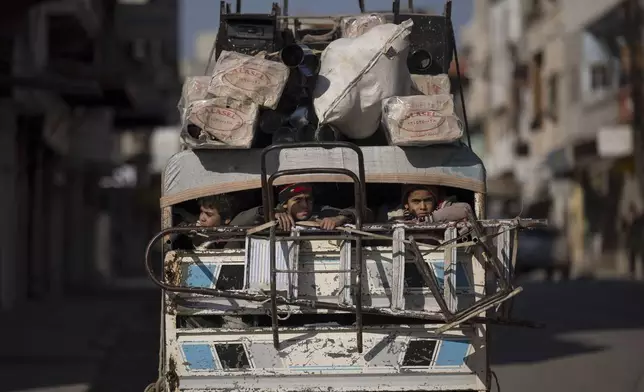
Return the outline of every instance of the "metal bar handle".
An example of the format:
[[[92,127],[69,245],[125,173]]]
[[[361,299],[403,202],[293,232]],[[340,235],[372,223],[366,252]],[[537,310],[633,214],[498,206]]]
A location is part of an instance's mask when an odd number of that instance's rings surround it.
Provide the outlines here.
[[[312,168],[310,169],[291,169],[274,172],[263,185],[263,190],[266,196],[265,203],[269,206],[273,206],[273,194],[272,190],[274,181],[281,177],[289,175],[314,174],[338,174],[350,177],[354,183],[354,195],[356,211],[355,210],[356,227],[361,230],[362,224],[362,203],[364,199],[363,186],[358,175],[351,170],[340,168]],[[362,239],[358,236],[355,240],[356,245],[355,270],[355,299],[354,297],[356,320],[358,353],[362,353],[363,347],[363,328],[362,305],[362,284],[361,279],[363,272],[363,264],[361,248],[362,246]],[[275,251],[275,225],[271,229],[270,261],[271,277],[271,308],[277,308],[276,300],[277,296],[276,291],[276,283],[277,273]],[[272,315],[273,327],[273,338],[276,349],[279,349],[278,322],[276,313]],[[272,218],[272,213],[267,214],[271,209],[265,211],[265,216],[267,220]]]
[[[268,154],[273,151],[280,151],[286,149],[309,148],[321,148],[325,149],[342,148],[353,150],[357,154],[358,166],[358,176],[363,197],[365,194],[365,175],[364,156],[360,147],[352,143],[346,142],[304,142],[300,143],[274,144],[263,149],[260,157],[262,196],[264,211],[271,211],[273,207],[268,202],[268,193],[272,193],[272,188],[267,187],[268,180],[267,167],[267,162],[266,158]],[[364,197],[361,201],[361,207],[367,203]],[[300,174],[312,174],[308,168],[309,172],[303,172]]]

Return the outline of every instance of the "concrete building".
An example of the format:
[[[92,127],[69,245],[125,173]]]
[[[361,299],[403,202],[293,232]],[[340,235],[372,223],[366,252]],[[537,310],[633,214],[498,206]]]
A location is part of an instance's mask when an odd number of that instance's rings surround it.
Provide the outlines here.
[[[497,217],[514,211],[511,205],[517,199],[520,190],[516,177],[520,175],[519,170],[524,158],[515,153],[521,143],[520,129],[525,121],[516,114],[521,112],[515,107],[522,101],[516,97],[514,71],[517,53],[515,49],[522,34],[523,25],[518,0],[509,0],[495,1],[483,0],[474,2],[473,18],[470,24],[462,29],[462,45],[468,62],[470,85],[467,95],[467,107],[469,119],[473,130],[473,138],[484,147],[483,158],[487,169],[488,179],[490,216]]]
[[[58,298],[75,289],[92,289],[105,283],[105,272],[113,266],[97,255],[115,247],[112,236],[105,236],[104,216],[113,216],[123,208],[110,210],[109,196],[100,185],[102,179],[124,163],[119,133],[127,129],[146,135],[154,126],[176,122],[176,111],[167,110],[176,104],[179,93],[176,58],[176,0],[152,0],[144,4],[126,4],[103,0],[80,1],[76,0],[42,1],[31,0],[12,5],[2,16],[2,75],[0,79],[0,118],[2,199],[0,207],[4,222],[2,230],[3,242],[0,253],[0,309],[10,308],[26,299]],[[147,145],[144,141],[136,160],[140,173],[146,172]],[[136,199],[130,195],[121,199],[131,206]],[[141,264],[139,254],[127,262]],[[141,231],[135,225],[122,230]]]
[[[632,152],[628,125],[627,92],[620,84],[626,81],[624,57],[625,52],[623,2],[616,0],[587,1],[575,0],[548,1],[544,0],[481,0],[475,2],[474,18],[463,34],[463,45],[467,48],[471,83],[468,101],[469,116],[482,128],[486,142],[485,160],[488,171],[488,185],[493,202],[489,204],[496,213],[512,215],[522,211],[524,215],[549,218],[552,226],[560,228],[568,240],[570,257],[581,272],[603,265],[608,260],[618,259],[622,248],[620,229],[632,204],[641,209],[642,203],[626,164]]]

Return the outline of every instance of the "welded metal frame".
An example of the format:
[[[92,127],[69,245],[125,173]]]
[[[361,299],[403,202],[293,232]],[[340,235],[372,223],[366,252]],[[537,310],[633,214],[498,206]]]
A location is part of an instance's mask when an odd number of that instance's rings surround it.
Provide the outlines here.
[[[210,288],[187,287],[179,286],[165,282],[165,278],[159,279],[156,275],[151,257],[152,250],[158,241],[174,233],[201,233],[213,237],[232,239],[246,235],[246,230],[240,227],[210,228],[198,227],[170,227],[159,232],[149,241],[145,254],[145,266],[148,274],[153,283],[162,289],[169,292],[202,295],[259,302],[265,302],[271,299],[270,295],[259,293],[250,293],[221,290]],[[415,318],[435,322],[448,322],[445,316],[426,312],[409,310],[397,310],[368,306],[363,306],[362,311],[369,314]],[[277,297],[276,302],[281,305],[296,306],[307,308],[315,308],[346,312],[355,312],[355,307],[351,305],[298,299],[288,299],[281,297]],[[540,325],[524,320],[514,320],[489,317],[474,317],[467,321],[474,323],[485,323],[532,327],[537,327]],[[356,241],[354,240],[360,236],[344,234],[340,235],[317,236],[313,237],[320,240],[330,239],[334,240],[341,239]],[[308,236],[286,237],[290,240],[300,239],[307,240]]]
[[[504,271],[503,265],[496,255],[492,252],[485,242],[487,237],[483,229],[474,216],[471,213],[468,219],[471,226],[471,231],[467,234],[471,235],[474,243],[473,247],[478,247],[483,260],[479,260],[482,264],[491,266],[493,272],[500,287],[498,291],[491,295],[487,295],[467,308],[457,312],[451,312],[444,294],[441,294],[437,278],[433,270],[425,262],[419,247],[411,235],[408,239],[411,250],[414,255],[414,261],[421,276],[430,289],[440,308],[446,319],[446,324],[437,330],[437,333],[441,333],[456,326],[493,306],[498,305],[513,297],[521,291],[522,287],[514,288],[509,277]],[[464,237],[457,235],[456,239]]]
[[[361,230],[366,201],[365,194],[365,176],[364,157],[361,149],[356,144],[345,142],[311,142],[307,143],[300,143],[278,144],[267,147],[261,152],[261,174],[262,196],[264,215],[266,223],[273,219],[274,202],[273,185],[278,178],[286,176],[294,176],[308,174],[337,174],[349,177],[354,182],[354,199],[355,225],[357,229]],[[352,150],[357,154],[358,170],[357,176],[352,170],[340,168],[305,168],[276,171],[268,177],[266,156],[271,152],[278,152],[282,150],[297,148],[343,148]],[[362,255],[362,236],[353,236],[356,249],[354,267],[348,270],[356,275],[351,279],[350,290],[354,297],[353,304],[355,310],[357,347],[359,354],[363,349],[363,319],[362,315],[363,309],[362,282],[364,267],[364,261]],[[277,274],[282,272],[276,268],[276,226],[271,226],[269,235],[270,245],[269,244],[271,283],[271,315],[274,347],[279,350],[279,321],[277,311]],[[307,237],[297,237],[295,241],[301,241]]]

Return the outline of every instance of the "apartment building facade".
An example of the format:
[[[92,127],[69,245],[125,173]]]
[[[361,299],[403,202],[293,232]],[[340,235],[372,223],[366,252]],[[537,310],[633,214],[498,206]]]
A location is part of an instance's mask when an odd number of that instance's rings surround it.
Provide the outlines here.
[[[495,188],[516,190],[516,194],[504,196],[514,201],[513,208],[505,208],[504,214],[522,213],[546,218],[567,237],[569,256],[579,272],[622,258],[624,224],[642,204],[630,168],[629,158],[632,154],[626,74],[623,1],[615,0],[582,1],[578,0],[486,0],[475,2],[475,16],[463,35],[470,60],[471,86],[468,99],[470,116],[482,126],[487,148],[485,160],[488,170],[490,194],[495,195]]]
[[[28,0],[22,7],[13,6],[12,20],[4,20],[0,30],[1,45],[0,106],[0,160],[3,191],[0,200],[0,210],[5,222],[2,229],[3,245],[0,250],[0,309],[13,307],[28,299],[56,298],[76,289],[94,289],[103,283],[104,273],[115,264],[100,257],[111,249],[121,248],[112,235],[105,236],[104,216],[110,216],[118,223],[117,215],[134,216],[124,206],[139,213],[143,210],[133,190],[119,198],[124,202],[109,211],[110,190],[103,189],[103,179],[118,171],[126,160],[119,142],[124,131],[145,135],[152,127],[176,121],[176,105],[179,91],[176,55],[176,0],[150,0],[136,3],[101,0],[69,0],[47,1]],[[144,242],[126,257],[116,258],[129,265],[139,266]],[[122,222],[123,237],[130,238],[145,230],[132,223]],[[147,143],[141,143],[135,161],[145,172]]]

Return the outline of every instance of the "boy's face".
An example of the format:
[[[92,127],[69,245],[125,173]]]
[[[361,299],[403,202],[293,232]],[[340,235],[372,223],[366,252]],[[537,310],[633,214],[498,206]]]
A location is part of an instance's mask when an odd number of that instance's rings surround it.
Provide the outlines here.
[[[426,217],[430,215],[433,211],[435,207],[435,201],[434,197],[430,191],[421,189],[413,191],[409,194],[405,208],[414,215],[418,217]]]
[[[285,207],[287,213],[290,214],[293,219],[297,221],[302,221],[310,218],[312,214],[313,208],[313,198],[311,194],[300,194],[293,197],[288,200]]]
[[[204,227],[214,227],[222,225],[222,218],[217,209],[204,206],[200,206],[200,212],[199,219],[197,222],[197,226]],[[230,220],[226,220],[224,224],[228,224]]]

